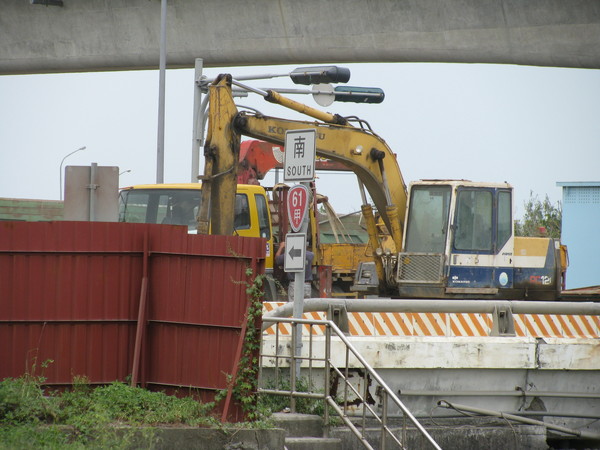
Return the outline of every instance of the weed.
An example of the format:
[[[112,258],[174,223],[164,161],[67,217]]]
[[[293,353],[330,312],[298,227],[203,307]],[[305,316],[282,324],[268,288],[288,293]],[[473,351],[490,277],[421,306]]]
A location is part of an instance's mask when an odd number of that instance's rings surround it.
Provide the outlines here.
[[[275,412],[278,412],[290,407],[290,396],[267,394],[262,393],[259,398],[259,409],[267,416]],[[311,398],[297,397],[295,408],[298,413],[307,414],[324,415],[324,400]],[[277,383],[273,380],[268,380],[265,384],[265,388],[285,391],[289,391],[291,388],[289,377],[285,377],[280,374]],[[314,385],[306,377],[302,377],[296,381],[296,392],[313,393],[319,393],[324,391],[316,389]]]
[[[111,448],[152,447],[157,439],[151,426],[161,424],[181,424],[193,426],[207,426],[216,423],[209,415],[209,409],[213,406],[202,404],[189,397],[181,398],[130,386],[117,382],[93,389],[84,377],[75,377],[72,390],[61,393],[55,392],[47,393],[42,388],[43,378],[26,375],[16,379],[6,379],[0,383],[0,448]]]
[[[241,357],[239,361],[237,375],[233,389],[233,395],[235,399],[241,406],[248,420],[253,421],[260,420],[261,416],[258,407],[258,399],[257,395],[259,363],[259,359],[261,336],[260,322],[262,317],[262,299],[264,294],[263,285],[265,279],[265,275],[258,274],[252,282],[246,282],[246,293],[248,294],[249,302],[246,318],[246,333],[243,345]],[[251,277],[253,274],[252,268],[246,268],[246,276]]]
[[[51,421],[56,414],[54,401],[46,396],[41,388],[42,378],[25,375],[21,378],[13,379],[11,377],[0,382],[0,423],[11,424],[9,423],[27,422],[34,423]]]

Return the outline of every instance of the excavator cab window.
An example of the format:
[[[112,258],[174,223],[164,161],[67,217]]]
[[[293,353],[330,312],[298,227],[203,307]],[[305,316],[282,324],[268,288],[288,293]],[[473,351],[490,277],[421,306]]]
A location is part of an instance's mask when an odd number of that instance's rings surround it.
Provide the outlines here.
[[[512,230],[513,223],[512,218],[512,195],[510,191],[501,191],[498,192],[498,208],[497,231],[497,250],[502,249],[512,235],[513,231]]]
[[[448,219],[450,207],[451,193],[451,186],[429,185],[415,186],[411,189],[410,207],[408,216],[407,233],[405,247],[405,252],[428,253],[444,253],[448,228]]]
[[[455,232],[454,237],[454,249],[464,251],[491,252],[493,248],[493,191],[485,189],[460,189],[458,194],[456,210]]]

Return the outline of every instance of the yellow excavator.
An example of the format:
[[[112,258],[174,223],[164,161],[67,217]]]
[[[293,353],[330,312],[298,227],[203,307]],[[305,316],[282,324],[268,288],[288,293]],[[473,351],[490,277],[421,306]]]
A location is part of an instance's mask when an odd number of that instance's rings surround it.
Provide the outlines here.
[[[515,237],[513,221],[513,188],[507,183],[488,183],[459,180],[425,180],[411,183],[408,191],[395,155],[383,139],[373,132],[368,123],[354,117],[345,117],[321,111],[290,99],[273,90],[265,91],[251,88],[268,102],[275,103],[308,116],[312,121],[291,120],[266,116],[259,113],[238,110],[233,100],[232,84],[239,84],[229,75],[220,75],[208,88],[209,99],[207,140],[204,148],[205,160],[201,207],[198,216],[198,233],[230,234],[234,232],[234,208],[241,137],[246,136],[284,146],[286,132],[293,130],[316,130],[316,155],[342,164],[354,172],[359,180],[363,205],[362,210],[373,252],[373,261],[361,263],[356,273],[353,289],[359,292],[399,298],[453,298],[554,300],[560,298],[566,267],[566,249],[556,239]],[[384,245],[375,216],[380,218],[393,244]],[[367,192],[376,208],[376,214],[367,198]]]

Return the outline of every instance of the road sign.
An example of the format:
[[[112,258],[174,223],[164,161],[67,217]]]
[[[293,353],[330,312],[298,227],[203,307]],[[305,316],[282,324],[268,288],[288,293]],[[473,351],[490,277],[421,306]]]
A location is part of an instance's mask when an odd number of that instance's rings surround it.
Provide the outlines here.
[[[318,84],[313,86],[313,93],[312,95],[316,103],[323,107],[329,106],[335,101],[334,89],[331,84]],[[316,91],[318,93],[314,93]]]
[[[294,232],[299,232],[306,216],[309,202],[309,192],[307,187],[303,185],[295,185],[288,191],[287,204],[288,217],[291,227]]]
[[[290,130],[286,131],[285,140],[284,169],[284,181],[288,182],[293,181],[310,181],[314,180],[316,150],[316,130]]]
[[[306,248],[306,233],[296,233],[292,234],[288,233],[285,239],[285,248],[284,271],[287,272],[304,272],[305,268]]]

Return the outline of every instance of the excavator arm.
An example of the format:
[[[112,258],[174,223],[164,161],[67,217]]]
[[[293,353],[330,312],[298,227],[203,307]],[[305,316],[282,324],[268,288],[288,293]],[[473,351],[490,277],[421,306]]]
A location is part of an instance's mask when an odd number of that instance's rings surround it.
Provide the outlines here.
[[[205,164],[204,175],[200,177],[203,184],[201,205],[197,219],[198,224],[197,229],[199,234],[206,234],[210,233],[218,235],[232,235],[234,231],[234,218],[237,177],[241,137],[234,127],[234,120],[238,112],[237,108],[234,103],[231,91],[231,75],[220,76],[218,84],[210,85],[209,90],[210,99],[207,138],[204,147]]]
[[[229,193],[235,193],[236,178],[229,175],[236,173],[241,135],[248,136],[284,146],[286,130],[315,129],[317,136],[317,155],[343,164],[354,172],[371,197],[381,217],[393,238],[397,249],[401,249],[402,231],[407,198],[405,184],[394,154],[382,138],[368,130],[352,126],[342,117],[319,111],[270,91],[267,100],[319,119],[319,121],[300,121],[264,116],[258,113],[238,112],[231,94],[231,80],[229,76],[221,76],[209,87],[210,103],[207,141],[205,147],[206,164],[203,180],[204,186],[210,185],[209,189],[203,188],[203,195],[210,195],[213,206],[215,201],[219,203],[219,209],[212,208],[211,220],[213,233],[230,234],[233,230],[233,197],[229,200]],[[199,225],[209,219],[200,212]],[[376,230],[370,230],[371,239],[375,239]],[[209,203],[203,200],[203,207]]]
[[[348,125],[337,125],[315,122],[290,120],[245,113],[237,114],[235,121],[235,127],[241,134],[282,145],[285,139],[285,132],[289,130],[315,129],[317,133],[317,155],[343,164],[354,172],[371,196],[386,225],[391,230],[394,222],[400,223],[405,212],[406,202],[406,192],[403,179],[394,155],[384,141],[376,135]],[[390,218],[390,206],[395,210],[396,218]]]

